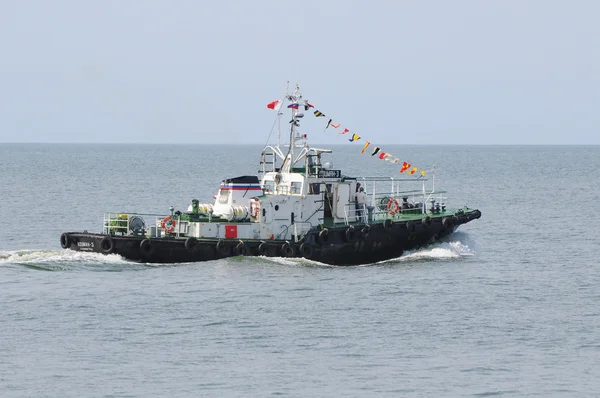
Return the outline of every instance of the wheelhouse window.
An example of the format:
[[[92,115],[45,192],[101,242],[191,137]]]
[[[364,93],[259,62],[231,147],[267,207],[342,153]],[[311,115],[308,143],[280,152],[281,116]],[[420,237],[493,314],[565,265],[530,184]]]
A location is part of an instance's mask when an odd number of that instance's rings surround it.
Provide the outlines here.
[[[265,194],[272,194],[274,191],[274,181],[266,181],[264,182],[264,186],[263,188],[265,192]]]
[[[301,194],[302,183],[300,182],[292,182],[291,185],[290,193],[293,194]]]
[[[232,191],[228,190],[221,189],[220,192],[218,200],[219,203],[223,204],[228,203],[231,192]]]

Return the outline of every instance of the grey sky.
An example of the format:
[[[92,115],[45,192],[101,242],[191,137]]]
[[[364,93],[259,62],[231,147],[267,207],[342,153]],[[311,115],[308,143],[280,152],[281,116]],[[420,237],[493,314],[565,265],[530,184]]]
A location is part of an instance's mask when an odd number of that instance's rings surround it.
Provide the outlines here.
[[[282,96],[286,80],[299,83],[306,97],[324,113],[369,141],[394,144],[600,144],[600,1],[507,0],[503,1],[260,1],[168,1],[146,0],[92,1],[50,1],[0,0],[0,142],[265,143],[275,114],[265,104]],[[305,126],[313,143],[344,143],[344,139],[331,131],[322,132],[323,120],[307,115]]]

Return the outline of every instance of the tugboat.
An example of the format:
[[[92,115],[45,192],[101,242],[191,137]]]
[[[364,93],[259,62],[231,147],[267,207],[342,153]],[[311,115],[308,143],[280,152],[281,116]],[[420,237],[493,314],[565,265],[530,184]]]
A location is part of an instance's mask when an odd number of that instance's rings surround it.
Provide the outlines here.
[[[288,145],[267,145],[261,152],[259,174],[223,179],[214,203],[202,204],[194,198],[185,212],[170,208],[167,214],[104,213],[102,233],[64,232],[59,238],[63,249],[119,255],[129,260],[150,263],[175,263],[207,261],[236,256],[301,257],[330,265],[361,265],[399,257],[405,251],[426,245],[452,233],[462,224],[481,217],[481,211],[468,208],[451,208],[446,205],[446,191],[435,189],[435,175],[431,181],[431,187],[427,188],[428,178],[355,177],[344,175],[341,170],[333,168],[326,158],[333,151],[310,147],[305,135],[298,132],[304,109],[311,107],[297,88],[283,98],[290,102],[291,119]]]

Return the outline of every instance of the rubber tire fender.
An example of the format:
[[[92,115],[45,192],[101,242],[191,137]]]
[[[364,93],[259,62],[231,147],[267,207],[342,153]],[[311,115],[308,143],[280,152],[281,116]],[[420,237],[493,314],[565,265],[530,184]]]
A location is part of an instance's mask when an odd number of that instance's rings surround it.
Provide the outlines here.
[[[443,219],[442,217],[442,227],[445,229],[449,229],[452,225],[452,219],[448,217],[444,217]]]
[[[63,249],[67,249],[70,248],[72,241],[72,240],[69,234],[67,233],[62,233],[60,239],[61,246]]]
[[[108,254],[112,253],[114,249],[114,240],[109,236],[105,236],[100,242],[100,248],[103,253]]]
[[[150,239],[143,239],[140,243],[140,251],[142,255],[146,256],[150,256],[154,254],[154,247]]]
[[[416,225],[411,221],[407,221],[406,223],[406,227],[409,234],[414,234],[416,230]]]
[[[309,243],[305,242],[299,246],[300,253],[304,258],[308,259],[312,258],[314,254],[314,249]]]
[[[268,252],[268,248],[269,248],[267,243],[263,241],[263,242],[260,243],[258,247],[258,254],[261,256],[267,256]]]
[[[325,228],[319,232],[318,236],[318,240],[320,244],[324,244],[328,242],[329,238],[329,230],[326,228]]]
[[[384,229],[390,230],[393,225],[393,221],[390,219],[386,219],[385,221],[384,219],[383,225]]]
[[[426,216],[422,218],[421,223],[422,223],[424,227],[429,228],[431,225],[431,218],[428,216]]]
[[[241,241],[235,246],[234,251],[236,256],[246,256],[250,253],[249,252],[248,248],[243,241]]]
[[[218,253],[222,256],[228,256],[231,254],[231,250],[227,245],[227,244],[221,239],[220,238],[216,245],[216,249]]]
[[[184,245],[187,250],[193,250],[194,247],[197,243],[197,239],[194,237],[189,237],[185,240],[185,244]]]
[[[284,257],[293,257],[294,255],[294,247],[287,241],[281,245],[281,252]]]
[[[372,227],[368,224],[365,224],[361,231],[363,239],[364,239],[368,238],[371,228]]]
[[[354,246],[354,250],[357,252],[361,252],[364,250],[365,242],[362,240],[357,240]]]
[[[346,230],[344,234],[345,240],[348,242],[353,242],[355,239],[356,241],[356,232],[354,226],[350,225]]]

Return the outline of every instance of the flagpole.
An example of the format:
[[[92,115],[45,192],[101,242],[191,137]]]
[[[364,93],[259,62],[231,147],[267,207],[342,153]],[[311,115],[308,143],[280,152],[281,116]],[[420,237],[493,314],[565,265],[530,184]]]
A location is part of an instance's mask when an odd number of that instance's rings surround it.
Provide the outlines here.
[[[280,126],[281,116],[284,114],[278,110],[278,147],[281,147],[281,130]],[[287,98],[288,94],[289,86],[289,81],[286,81],[285,93],[284,100],[281,101],[281,106],[283,106],[285,98]]]

